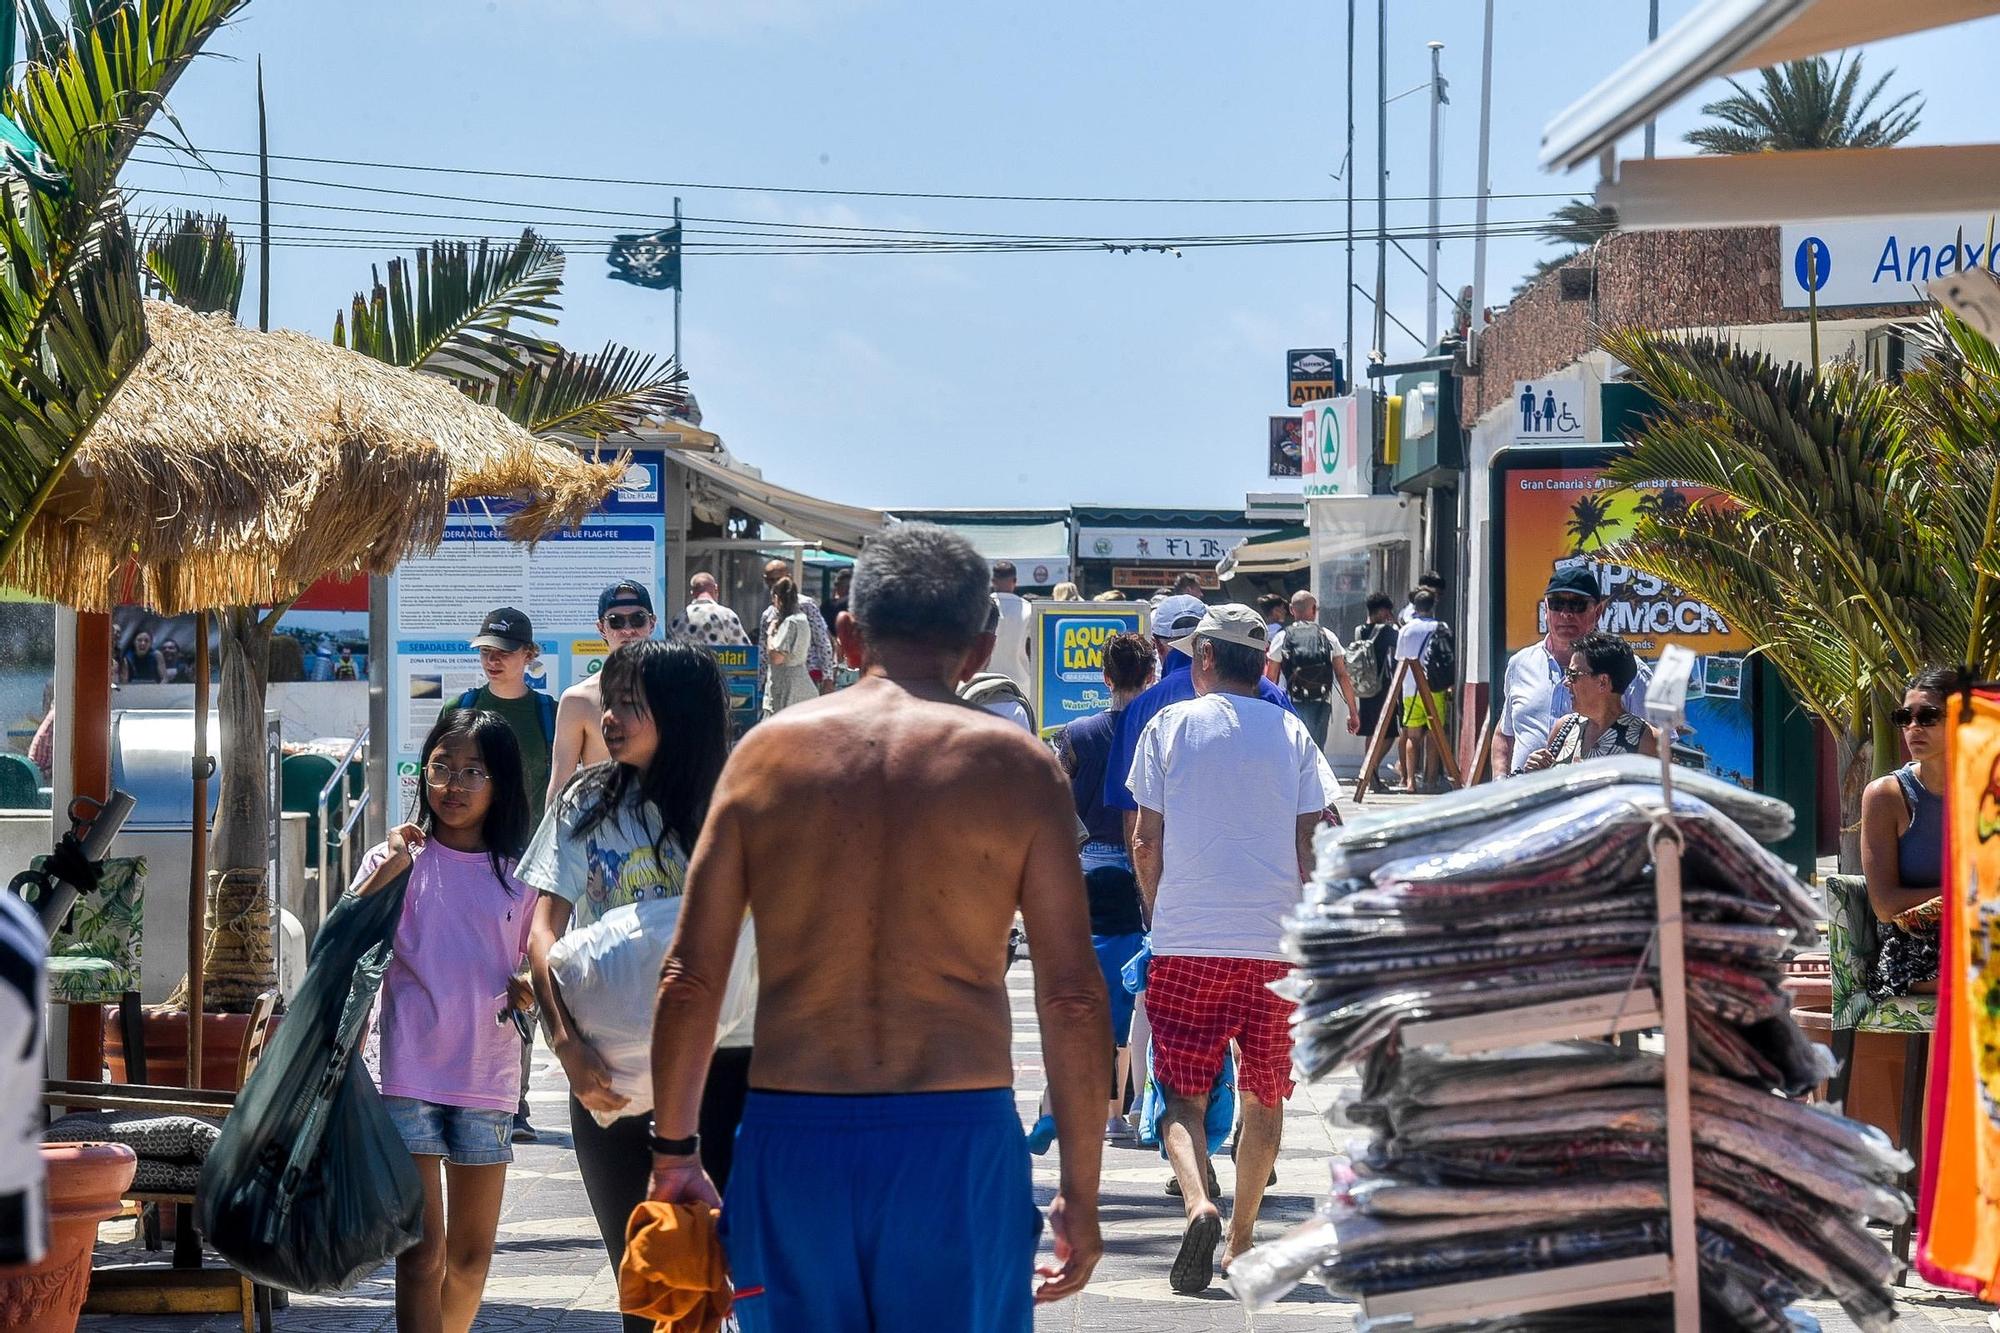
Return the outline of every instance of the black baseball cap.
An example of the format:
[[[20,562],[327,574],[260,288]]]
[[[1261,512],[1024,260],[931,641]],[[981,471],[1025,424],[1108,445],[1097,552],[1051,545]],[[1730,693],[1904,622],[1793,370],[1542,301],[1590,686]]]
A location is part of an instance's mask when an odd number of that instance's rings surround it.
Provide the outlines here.
[[[492,648],[507,651],[533,646],[535,642],[530,618],[523,612],[513,607],[502,607],[488,613],[482,622],[478,635],[470,641],[474,648]]]
[[[655,612],[649,591],[643,586],[631,580],[622,580],[607,587],[601,592],[598,603],[598,617],[601,621],[609,611],[622,606],[635,606],[641,608],[650,616]]]
[[[1574,565],[1556,569],[1552,574],[1545,589],[1545,596],[1553,594],[1566,594],[1581,595],[1595,601],[1602,600],[1605,596],[1594,568],[1588,565]]]

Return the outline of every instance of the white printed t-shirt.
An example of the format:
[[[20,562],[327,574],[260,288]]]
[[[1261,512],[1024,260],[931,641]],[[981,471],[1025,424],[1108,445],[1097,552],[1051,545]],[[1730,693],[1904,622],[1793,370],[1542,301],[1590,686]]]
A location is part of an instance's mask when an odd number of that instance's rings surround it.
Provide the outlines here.
[[[1425,617],[1410,620],[1399,629],[1395,656],[1400,660],[1413,660],[1420,664],[1425,649],[1439,622],[1433,617]],[[1404,674],[1402,685],[1402,697],[1406,699],[1414,697],[1419,693],[1416,681],[1416,669]]]
[[[1218,692],[1167,707],[1148,723],[1139,742],[1127,784],[1139,806],[1164,814],[1163,865],[1150,934],[1154,955],[1226,957],[1280,961],[1282,924],[1302,897],[1296,841],[1297,816],[1318,813],[1332,803],[1337,789],[1334,776],[1305,727],[1294,714],[1261,699]]]

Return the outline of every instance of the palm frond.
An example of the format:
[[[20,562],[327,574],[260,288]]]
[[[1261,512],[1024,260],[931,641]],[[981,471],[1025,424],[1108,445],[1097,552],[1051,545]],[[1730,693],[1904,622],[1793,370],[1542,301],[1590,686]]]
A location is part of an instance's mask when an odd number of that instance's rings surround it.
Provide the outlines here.
[[[565,351],[553,360],[538,360],[507,378],[475,386],[475,395],[536,434],[554,434],[598,441],[621,435],[634,435],[647,425],[687,410],[686,373],[670,358],[656,358],[609,342],[593,357]]]
[[[1721,154],[1837,148],[1893,146],[1916,131],[1924,103],[1915,93],[1905,93],[1872,117],[1869,113],[1895,72],[1885,73],[1858,96],[1863,60],[1858,54],[1832,63],[1821,55],[1760,70],[1756,92],[1731,79],[1729,96],[1704,105],[1701,113],[1720,122],[1691,130],[1684,139],[1704,153]]]
[[[210,217],[191,211],[160,219],[145,235],[142,249],[143,279],[147,293],[204,314],[219,313],[237,319],[246,275],[246,259],[224,215]]]
[[[554,324],[564,265],[563,252],[527,229],[512,246],[442,240],[416,252],[414,266],[399,258],[388,261],[385,278],[378,274],[369,293],[356,293],[345,318],[336,314],[333,341],[395,366],[454,375],[500,378],[520,370],[531,354],[546,354],[552,345],[518,326]]]

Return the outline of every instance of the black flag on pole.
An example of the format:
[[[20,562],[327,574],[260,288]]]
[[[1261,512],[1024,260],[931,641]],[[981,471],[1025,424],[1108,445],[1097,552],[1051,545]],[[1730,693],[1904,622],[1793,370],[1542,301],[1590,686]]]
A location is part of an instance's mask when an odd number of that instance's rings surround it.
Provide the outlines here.
[[[611,276],[615,279],[654,289],[680,289],[682,284],[682,244],[680,226],[674,225],[652,233],[621,235],[613,238],[608,253]]]

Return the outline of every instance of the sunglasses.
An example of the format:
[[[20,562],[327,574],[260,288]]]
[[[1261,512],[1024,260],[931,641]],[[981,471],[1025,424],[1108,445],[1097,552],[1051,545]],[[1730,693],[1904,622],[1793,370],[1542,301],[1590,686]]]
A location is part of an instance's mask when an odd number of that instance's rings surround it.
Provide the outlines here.
[[[1592,606],[1590,599],[1577,595],[1555,595],[1546,598],[1547,607],[1552,612],[1579,614],[1587,612]]]
[[[1566,667],[1563,672],[1566,679],[1573,683],[1584,678],[1605,674],[1584,668]]]
[[[607,629],[614,631],[645,628],[653,622],[653,615],[642,611],[628,614],[611,613],[604,617],[604,623]]]
[[[1893,710],[1890,716],[1893,725],[1898,729],[1905,729],[1913,725],[1922,728],[1931,728],[1939,725],[1944,720],[1944,711],[1941,707],[1927,705],[1912,709],[1903,706]]]

